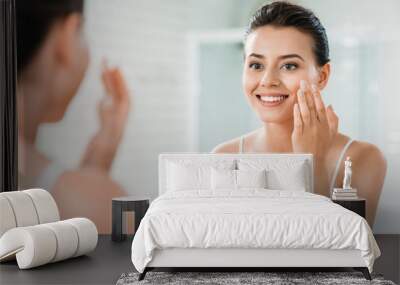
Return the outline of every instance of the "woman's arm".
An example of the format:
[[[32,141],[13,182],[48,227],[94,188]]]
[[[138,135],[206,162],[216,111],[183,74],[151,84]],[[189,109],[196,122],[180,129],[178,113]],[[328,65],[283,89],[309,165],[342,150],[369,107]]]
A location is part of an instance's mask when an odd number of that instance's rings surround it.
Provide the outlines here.
[[[239,151],[239,139],[236,139],[226,142],[220,144],[215,147],[214,148],[211,152],[212,153],[238,153]]]
[[[382,152],[375,146],[371,144],[362,142],[359,146],[354,158],[352,156],[353,163],[352,167],[353,171],[352,180],[352,187],[357,189],[359,196],[366,199],[366,218],[371,227],[373,226],[380,196],[383,186],[387,168],[386,160]]]
[[[94,168],[102,171],[109,172],[110,169],[119,145],[122,139],[130,107],[130,101],[128,89],[122,74],[118,68],[109,69],[109,68],[105,66],[102,75],[103,83],[107,92],[107,96],[99,103],[100,126],[99,130],[92,138],[88,145],[80,164],[81,168]]]

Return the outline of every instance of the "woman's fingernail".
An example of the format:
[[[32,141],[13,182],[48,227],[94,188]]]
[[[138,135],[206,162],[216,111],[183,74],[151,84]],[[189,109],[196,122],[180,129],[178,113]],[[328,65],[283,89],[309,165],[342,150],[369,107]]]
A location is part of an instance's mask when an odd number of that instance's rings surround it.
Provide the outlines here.
[[[313,93],[317,93],[317,88],[315,84],[312,84],[311,87],[311,89]]]
[[[300,88],[303,90],[307,89],[306,88],[306,81],[305,80],[301,80],[300,83]]]

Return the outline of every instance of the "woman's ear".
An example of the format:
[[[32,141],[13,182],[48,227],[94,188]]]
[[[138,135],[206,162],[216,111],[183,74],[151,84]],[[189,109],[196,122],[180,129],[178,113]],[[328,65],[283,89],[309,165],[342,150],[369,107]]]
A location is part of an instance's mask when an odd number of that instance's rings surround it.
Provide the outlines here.
[[[56,49],[56,57],[57,63],[64,67],[70,65],[73,60],[76,51],[76,47],[79,43],[81,22],[81,17],[78,13],[74,13],[61,20],[58,22],[54,32],[55,32],[57,38],[55,43]]]
[[[321,90],[323,90],[326,86],[328,82],[330,74],[330,65],[331,64],[327,63],[321,67],[319,71],[318,88]]]

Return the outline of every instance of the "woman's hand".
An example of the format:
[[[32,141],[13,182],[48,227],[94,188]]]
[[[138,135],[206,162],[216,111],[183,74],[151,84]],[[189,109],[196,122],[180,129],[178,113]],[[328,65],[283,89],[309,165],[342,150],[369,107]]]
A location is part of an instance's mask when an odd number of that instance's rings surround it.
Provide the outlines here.
[[[104,61],[102,73],[102,81],[107,95],[99,102],[98,109],[100,120],[101,130],[104,131],[113,136],[108,139],[119,141],[122,135],[129,112],[130,104],[129,92],[121,71],[117,68],[109,68],[107,64]]]
[[[100,129],[91,140],[81,162],[81,167],[89,167],[108,172],[110,169],[117,150],[123,135],[130,108],[130,95],[121,71],[117,68],[109,68],[104,61],[102,72],[102,81],[107,95],[98,103],[98,109],[100,120]]]
[[[315,157],[315,159],[320,159],[324,157],[330,147],[334,137],[337,133],[338,129],[338,118],[330,105],[327,109],[322,100],[320,93],[314,85],[310,87],[305,81],[301,81],[301,86],[297,93],[297,99],[298,103],[294,105],[294,129],[292,135],[293,152],[298,153],[312,153]]]
[[[297,103],[294,107],[294,129],[292,135],[292,144],[294,153],[312,153],[314,157],[315,171],[315,175],[320,180],[316,182],[316,191],[325,194],[329,193],[329,175],[324,160],[338,131],[338,118],[331,106],[326,108],[320,94],[315,85],[310,86],[303,80],[300,85],[301,86],[297,93]]]

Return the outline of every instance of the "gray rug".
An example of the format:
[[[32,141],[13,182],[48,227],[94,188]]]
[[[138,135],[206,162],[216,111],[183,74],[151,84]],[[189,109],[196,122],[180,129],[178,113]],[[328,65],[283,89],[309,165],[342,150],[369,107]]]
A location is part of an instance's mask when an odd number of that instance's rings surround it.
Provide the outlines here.
[[[138,281],[139,273],[134,273],[122,274],[116,285],[151,284],[155,284],[160,285],[169,284],[173,285],[196,284],[230,285],[235,284],[280,284],[284,285],[301,284],[326,284],[330,285],[363,284],[396,285],[392,281],[384,280],[381,275],[372,275],[373,281],[366,280],[360,272],[270,272],[148,272],[144,280]]]

